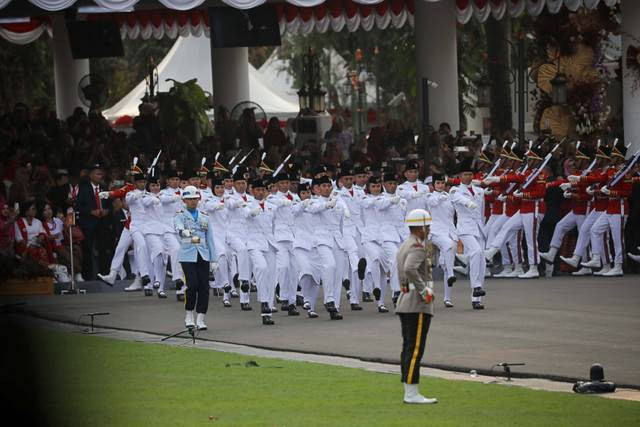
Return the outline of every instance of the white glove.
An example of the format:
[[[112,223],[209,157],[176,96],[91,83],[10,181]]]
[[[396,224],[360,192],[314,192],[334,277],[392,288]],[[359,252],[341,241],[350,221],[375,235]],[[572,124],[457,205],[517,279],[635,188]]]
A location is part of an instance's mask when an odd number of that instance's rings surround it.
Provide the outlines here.
[[[513,192],[513,196],[517,198],[521,198],[523,193],[518,190],[517,190]]]
[[[302,201],[302,204],[306,207],[310,205],[312,200],[310,198],[308,199],[304,199],[306,200]]]
[[[181,233],[182,237],[190,237],[191,235],[191,234],[190,230],[184,229],[186,230],[182,230]]]
[[[457,190],[457,187],[451,187],[449,193],[449,194],[453,195]]]
[[[563,190],[565,191],[570,189],[571,187],[571,183],[561,183],[559,187]]]
[[[351,218],[351,214],[349,209],[344,209],[344,217],[348,219]]]
[[[502,202],[506,201],[506,195],[502,194],[500,194],[497,198],[497,200],[502,201]]]
[[[327,209],[331,209],[335,207],[336,205],[336,200],[329,200],[325,205],[325,206]]]
[[[439,194],[439,199],[442,201],[449,199],[448,193],[444,192],[444,191]]]
[[[182,199],[181,195],[175,194],[174,195],[174,201],[182,201]]]
[[[292,203],[292,201],[288,199],[284,199],[282,202],[282,206],[290,206]]]
[[[419,191],[412,193],[411,199],[416,199],[424,196],[425,193],[422,191]]]
[[[570,175],[566,178],[571,182],[578,182],[580,180],[580,176],[574,175]]]
[[[490,195],[494,192],[493,191],[490,187],[489,189],[485,189],[484,192],[485,195]]]
[[[400,197],[398,196],[393,196],[390,201],[394,204],[398,204],[400,201]]]
[[[159,198],[158,197],[154,197],[152,200],[152,203],[157,205],[158,204],[162,203],[161,202]]]
[[[492,183],[495,183],[500,182],[500,177],[496,176],[486,177],[482,182],[483,184],[488,185]]]
[[[100,192],[99,193],[99,198],[102,199],[108,199],[109,197],[109,191],[102,191]]]
[[[595,191],[594,191],[593,187],[587,187],[585,191],[586,191],[586,193],[590,195],[594,195]]]
[[[215,205],[213,209],[216,210],[220,210],[224,209],[224,205],[223,203],[219,203]]]
[[[569,191],[564,191],[563,196],[567,199],[571,199],[572,197],[572,193]]]
[[[250,211],[250,215],[253,217],[257,216],[258,215],[259,215],[261,209],[258,207],[259,208],[255,208]]]
[[[610,190],[607,186],[602,186],[604,187],[600,188],[600,192],[606,195],[609,195],[611,191]]]
[[[210,272],[212,272],[212,273],[216,271],[218,267],[218,262],[214,261],[211,261],[210,264]]]
[[[465,204],[466,207],[471,210],[475,210],[476,209],[478,205],[475,202],[471,201],[467,201]]]
[[[473,179],[471,182],[472,185],[475,186],[480,186],[482,183],[482,181],[477,179]]]

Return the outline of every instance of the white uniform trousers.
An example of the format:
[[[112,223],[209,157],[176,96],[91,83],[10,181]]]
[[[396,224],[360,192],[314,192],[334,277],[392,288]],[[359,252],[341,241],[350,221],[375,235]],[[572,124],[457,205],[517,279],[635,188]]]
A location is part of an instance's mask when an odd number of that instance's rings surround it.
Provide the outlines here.
[[[537,238],[538,238],[539,227],[543,216],[542,214],[528,213],[520,214],[520,216],[525,237],[527,243],[528,259],[529,266],[538,265],[540,261]]]
[[[574,228],[580,229],[581,225],[584,223],[586,216],[584,215],[578,215],[573,212],[569,212],[556,224],[551,241],[550,246],[558,249],[561,247],[564,236],[570,231]]]
[[[173,232],[165,232],[163,236],[164,249],[164,253],[168,254],[171,264],[172,279],[175,281],[179,279],[184,281],[184,274],[183,274],[180,262],[178,260],[178,256],[180,248],[180,244],[178,234]]]
[[[166,275],[166,266],[164,254],[164,245],[162,235],[156,234],[146,234],[145,239],[147,247],[148,259],[148,265],[152,267],[152,270],[150,275],[151,281],[146,287],[152,288],[154,282],[159,282],[159,291],[164,291],[164,286]]]
[[[244,240],[238,237],[234,236],[227,236],[227,242],[229,246],[233,252],[237,263],[237,269],[238,279],[241,281],[249,281],[251,278],[251,270],[250,257]]]
[[[624,259],[624,225],[626,222],[626,214],[624,217],[620,214],[613,214],[603,213],[596,221],[591,229],[591,240],[593,256],[599,255],[603,265],[611,263],[611,257],[609,253],[609,239],[607,234],[609,231],[614,247],[614,258],[613,260],[615,264],[622,264]]]
[[[124,261],[124,257],[127,253],[129,248],[133,242],[129,228],[124,227],[121,233],[111,262],[110,271],[117,271],[119,272],[122,267]]]
[[[470,286],[473,291],[473,287],[484,287],[486,264],[484,253],[484,238],[471,235],[463,235],[465,234],[459,236],[464,248],[464,254],[468,256],[469,262],[469,272]],[[474,302],[477,301],[481,301],[481,297],[473,297],[470,299]]]
[[[378,306],[384,305],[387,288],[387,275],[382,265],[382,260],[385,256],[382,246],[376,242],[372,241],[367,241],[363,245],[366,255],[367,264],[366,277],[370,278],[369,282],[372,283],[372,289],[368,292],[370,292],[375,288],[380,288],[380,298],[378,302]]]
[[[358,242],[359,238],[357,230],[353,236],[345,234],[342,240],[346,255],[342,264],[343,279],[349,279],[350,285],[350,303],[354,304],[359,303],[361,290],[362,289],[360,281],[357,274],[358,263],[361,257]]]
[[[294,279],[292,264],[293,262],[292,245],[292,241],[280,241],[276,243],[276,283],[278,283],[280,287],[280,300],[287,300],[291,304],[295,304],[297,285],[297,280]]]
[[[146,242],[145,238],[141,231],[137,230],[132,230],[131,235],[134,246],[134,252],[138,269],[140,276],[145,276],[150,274],[150,266],[148,262],[149,258]]]
[[[517,236],[517,232],[523,228],[523,224],[520,213],[518,211],[511,217],[504,216],[504,222],[500,224],[501,221],[494,225],[495,228],[499,226],[499,230],[488,246],[494,248],[501,249],[508,241],[513,242],[515,236]]]
[[[455,255],[457,247],[457,241],[452,240],[448,235],[434,234],[430,234],[429,238],[434,245],[439,249],[439,256],[438,263],[444,271],[444,300],[451,300],[451,288],[447,284],[448,279],[454,276],[453,268],[455,259]]]
[[[265,251],[254,249],[248,251],[253,268],[253,273],[256,279],[256,283],[259,303],[268,303],[270,308],[273,306],[275,295],[275,289],[276,279],[274,266],[276,262],[276,249],[269,245],[269,249]]]
[[[512,233],[504,244],[498,248],[501,254],[502,265],[517,264],[521,263],[522,261],[516,253],[519,247],[519,237],[518,233]],[[504,214],[492,215],[485,226],[485,236],[487,236],[486,242],[487,250],[491,245],[492,241],[499,232],[504,224],[510,217]]]
[[[292,249],[293,261],[296,276],[294,276],[300,284],[304,301],[309,303],[311,307],[311,310],[315,311],[315,306],[320,286],[320,269],[317,263],[314,262],[312,258],[315,253],[313,250],[309,250],[299,247]]]
[[[334,251],[332,247],[325,245],[318,245],[315,249],[315,253],[317,261],[322,267],[320,273],[323,288],[324,298],[324,303],[335,302],[337,307],[339,303],[336,294],[336,287],[338,292],[341,287],[341,283],[338,283],[336,272],[336,261],[334,255]]]
[[[576,244],[573,255],[580,257],[582,261],[587,261],[587,249],[591,241],[591,230],[593,226],[596,221],[603,213],[602,211],[598,211],[592,210],[586,217],[579,228],[578,234],[578,238]],[[592,249],[593,252],[593,246]]]
[[[381,247],[382,247],[383,255],[380,260],[381,265],[384,271],[389,274],[389,281],[392,292],[399,292],[400,290],[396,257],[399,244],[391,241],[383,241]]]

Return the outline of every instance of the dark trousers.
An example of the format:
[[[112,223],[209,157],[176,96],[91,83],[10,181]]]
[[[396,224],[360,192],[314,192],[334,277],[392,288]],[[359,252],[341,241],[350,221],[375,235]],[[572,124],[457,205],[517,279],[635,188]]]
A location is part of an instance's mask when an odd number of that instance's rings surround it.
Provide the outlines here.
[[[425,343],[432,316],[424,313],[399,313],[403,339],[403,345],[401,355],[401,382],[409,384],[418,384],[420,376],[420,365],[424,352]]]
[[[196,262],[181,262],[186,281],[185,302],[185,309],[188,311],[193,311],[195,307],[197,313],[207,314],[209,298],[209,262],[202,259],[199,254]]]

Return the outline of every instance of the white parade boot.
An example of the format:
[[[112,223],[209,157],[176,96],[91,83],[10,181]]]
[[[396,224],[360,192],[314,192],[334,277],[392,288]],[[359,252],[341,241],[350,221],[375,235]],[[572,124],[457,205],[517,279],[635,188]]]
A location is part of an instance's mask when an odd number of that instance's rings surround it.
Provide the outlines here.
[[[616,263],[613,268],[609,270],[609,271],[602,274],[602,276],[609,277],[623,276],[624,272],[623,271],[622,264],[620,263]]]
[[[510,277],[510,274],[512,274],[514,270],[512,266],[510,265],[506,265],[500,273],[494,275],[493,277],[496,278],[506,278]]]
[[[469,271],[468,267],[458,266],[454,266],[453,268],[454,272],[456,272],[462,275],[468,276]]]
[[[600,256],[598,255],[593,255],[593,257],[589,261],[585,263],[581,263],[581,266],[591,268],[600,268],[601,266]]]
[[[74,277],[75,277],[75,281],[76,283],[80,283],[84,282],[84,280],[81,273],[76,273]]]
[[[195,312],[191,311],[186,311],[185,324],[185,325],[187,328],[191,328],[195,327],[194,319],[193,314]]]
[[[142,281],[141,276],[137,275],[131,285],[125,288],[124,289],[125,292],[129,292],[142,290]]]
[[[427,398],[423,396],[419,393],[417,384],[409,384],[403,383],[404,389],[404,395],[403,402],[410,404],[433,404],[437,403],[437,398]]]
[[[541,258],[548,262],[549,263],[554,263],[558,250],[558,248],[552,247],[551,246],[548,252],[542,252],[539,254]]]
[[[574,276],[583,276],[590,275],[592,274],[592,270],[589,268],[583,267],[580,270],[570,273]]]
[[[560,259],[567,264],[575,268],[579,266],[581,258],[577,255],[573,255],[573,256],[568,258],[560,255]]]
[[[627,254],[629,258],[638,263],[640,263],[640,255],[635,255],[631,253],[629,253]]]
[[[598,271],[594,273],[594,276],[603,276],[610,272],[611,270],[611,268],[609,264],[604,264],[602,268]]]
[[[196,324],[197,329],[200,330],[207,330],[207,326],[204,321],[205,319],[205,314],[203,313],[197,313]]]
[[[117,271],[112,269],[108,275],[97,274],[98,278],[103,281],[112,286],[114,285],[117,275]]]
[[[527,279],[538,278],[539,274],[537,265],[532,265],[527,272],[518,276],[518,278],[523,279]]]
[[[485,251],[485,257],[488,262],[491,262],[496,254],[498,253],[498,249],[493,247],[490,248],[486,250]]]
[[[516,266],[513,270],[508,277],[511,278],[516,278],[525,273],[523,269],[522,264],[516,264]]]

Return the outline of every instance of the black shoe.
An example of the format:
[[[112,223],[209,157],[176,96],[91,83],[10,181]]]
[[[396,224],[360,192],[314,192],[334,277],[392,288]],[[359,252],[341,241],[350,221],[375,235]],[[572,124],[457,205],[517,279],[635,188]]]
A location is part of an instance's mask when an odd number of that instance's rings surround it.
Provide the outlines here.
[[[275,307],[271,307],[270,309],[271,313],[277,313],[279,310]],[[289,308],[287,307],[284,311],[285,311]]]
[[[457,278],[454,276],[453,276],[448,279],[447,278],[447,283],[448,287],[452,287],[455,282],[456,282]]]
[[[359,280],[363,280],[365,279],[365,275],[367,263],[365,258],[360,258],[357,268],[357,272]]]
[[[153,283],[153,289],[159,289],[160,287],[160,283],[156,281],[156,282]]]
[[[185,300],[185,295],[183,294],[176,294],[177,301],[182,302],[186,301]]]
[[[304,300],[303,296],[299,295],[297,295],[296,298],[296,306],[300,307],[304,305]]]
[[[162,299],[166,299],[167,297],[166,293],[163,291],[159,291],[157,294],[158,298]]]
[[[244,311],[252,311],[252,307],[248,304],[250,303],[241,303],[241,310]]]
[[[351,310],[354,311],[359,311],[363,309],[359,304],[355,303],[351,304],[350,303]]]
[[[248,281],[241,281],[241,283],[240,288],[242,292],[249,292],[250,288],[250,285]]]
[[[392,300],[394,307],[396,307],[397,301],[400,295],[400,293],[399,291],[395,291],[393,295]]]
[[[483,304],[480,302],[472,302],[472,308],[475,310],[483,310],[485,308]]]
[[[290,304],[288,308],[288,316],[299,316],[300,314],[296,308],[297,307],[293,304]]]
[[[239,279],[239,275],[237,274],[235,274],[232,279],[233,284],[235,288],[238,288],[240,285]]]
[[[346,293],[346,299],[348,300],[352,299],[349,297],[351,297],[351,293],[352,292],[348,291]]]
[[[309,310],[308,313],[307,312],[309,318],[318,318],[319,316],[315,311]]]
[[[486,294],[486,293],[482,287],[474,287],[473,290],[472,296],[474,297],[478,297],[485,296]]]
[[[148,275],[144,275],[146,276],[142,276],[141,281],[142,279],[142,285],[143,287],[149,284],[150,283],[150,279]]]
[[[229,300],[223,300],[223,305],[225,308],[229,308],[233,306],[232,305]]]
[[[282,300],[281,311],[288,311],[289,309],[289,304],[288,300]]]
[[[275,295],[276,303],[281,303],[280,294],[280,287],[279,282],[276,286],[275,291]]]
[[[370,293],[366,292],[363,292],[362,297],[362,302],[373,302],[373,298],[372,300]]]
[[[311,307],[309,302],[304,302],[302,306],[303,309],[308,311],[309,309],[310,311],[310,307]]]
[[[330,312],[330,319],[333,320],[342,320],[343,318],[342,314],[339,311],[335,310],[337,311]]]
[[[452,302],[448,300],[445,300],[444,302],[444,306],[448,308],[453,308],[454,306]]]
[[[344,281],[343,279],[342,286],[346,289],[344,290],[349,291],[350,287],[350,281],[349,279],[345,279]]]
[[[224,286],[223,289],[225,293],[230,293],[232,290],[232,288],[230,284],[228,284]]]
[[[325,303],[324,305],[326,309],[329,313],[332,313],[337,311],[337,309],[335,305],[335,302],[332,301],[332,302]]]
[[[272,318],[271,315],[262,315],[262,324],[265,325],[274,325],[275,323]]]
[[[379,301],[381,297],[381,292],[380,288],[374,288],[373,290],[373,294],[376,301]]]
[[[389,311],[387,307],[383,305],[379,305],[381,306],[378,306],[378,312],[381,313],[388,313]]]
[[[238,292],[234,289],[232,289],[230,293],[231,298],[239,298],[239,296]]]
[[[182,289],[183,285],[184,287],[184,282],[180,279],[179,279],[175,281],[175,289],[178,290]]]
[[[145,288],[144,289],[144,295],[147,296],[152,296],[153,294],[153,289]]]
[[[250,287],[250,291],[251,293],[255,293],[257,292],[257,288],[256,286],[252,284]]]

